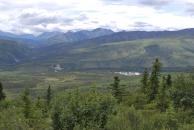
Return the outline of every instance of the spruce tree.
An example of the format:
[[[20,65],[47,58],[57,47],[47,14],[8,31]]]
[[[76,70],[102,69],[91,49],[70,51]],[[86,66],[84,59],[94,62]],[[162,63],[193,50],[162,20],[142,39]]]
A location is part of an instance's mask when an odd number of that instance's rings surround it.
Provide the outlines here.
[[[170,74],[168,74],[166,81],[166,83],[168,86],[169,87],[173,86],[172,85],[172,79]]]
[[[46,101],[47,99],[47,106],[49,107],[52,96],[51,88],[50,84],[47,90]]]
[[[3,86],[1,82],[0,83],[0,101],[4,100],[6,97],[4,92],[3,91]]]
[[[114,83],[110,85],[112,86],[111,90],[112,88],[112,94],[117,100],[119,104],[122,100],[123,95],[124,97],[124,92],[122,88],[121,89],[120,80],[118,76],[115,76],[114,79]]]
[[[141,82],[142,84],[142,91],[145,95],[147,93],[148,85],[149,80],[148,82],[149,79],[149,73],[147,68],[145,68],[142,78]]]
[[[166,79],[167,78],[163,77],[162,84],[160,87],[158,95],[158,96],[157,100],[158,98],[157,102],[158,108],[159,108],[161,112],[165,112],[168,107],[169,102],[168,98],[167,89]]]
[[[31,105],[30,94],[29,89],[25,89],[23,95],[22,94],[23,108],[23,112],[24,116],[26,119],[30,118],[31,112]]]
[[[149,93],[149,97],[150,101],[151,101],[155,100],[158,93],[159,86],[160,82],[159,79],[160,81],[160,74],[161,64],[159,60],[160,59],[156,59],[154,63],[153,62],[152,70],[150,78],[150,84]]]

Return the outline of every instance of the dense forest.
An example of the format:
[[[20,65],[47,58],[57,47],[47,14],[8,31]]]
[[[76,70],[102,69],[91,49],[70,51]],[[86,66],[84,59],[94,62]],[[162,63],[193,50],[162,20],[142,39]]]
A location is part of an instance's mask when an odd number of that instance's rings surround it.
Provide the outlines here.
[[[128,91],[125,86],[121,83],[122,78],[115,76],[112,83],[103,91],[93,88],[89,90],[81,90],[77,89],[60,92],[55,92],[52,90],[52,86],[48,86],[45,96],[33,97],[30,89],[25,89],[18,98],[13,99],[7,98],[4,89],[3,91],[4,84],[0,83],[0,130],[194,130],[194,76],[192,73],[188,74],[178,74],[175,76],[165,73],[161,73],[162,63],[160,63],[159,59],[156,59],[151,68],[146,68],[142,75],[141,81],[141,88],[134,91]]]

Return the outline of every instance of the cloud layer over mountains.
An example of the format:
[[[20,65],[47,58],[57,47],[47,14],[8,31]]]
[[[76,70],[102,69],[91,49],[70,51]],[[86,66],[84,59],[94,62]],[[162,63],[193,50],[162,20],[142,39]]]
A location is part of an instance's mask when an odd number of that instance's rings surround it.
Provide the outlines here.
[[[172,30],[177,29],[190,28],[194,27],[194,0],[0,0],[0,27],[1,31],[5,31],[19,34],[23,33],[38,34],[42,32],[53,31],[63,31],[85,29],[92,29],[100,27],[113,29],[114,30]]]

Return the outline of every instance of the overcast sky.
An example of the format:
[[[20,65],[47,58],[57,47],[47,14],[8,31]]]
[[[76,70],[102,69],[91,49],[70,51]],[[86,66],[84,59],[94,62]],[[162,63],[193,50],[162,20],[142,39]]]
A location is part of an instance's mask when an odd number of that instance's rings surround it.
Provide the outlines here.
[[[0,30],[19,34],[24,33],[38,34],[42,32],[53,31],[63,31],[85,29],[92,29],[100,27],[112,29],[116,31],[121,30],[170,30],[188,28],[194,28],[194,0],[0,0]]]

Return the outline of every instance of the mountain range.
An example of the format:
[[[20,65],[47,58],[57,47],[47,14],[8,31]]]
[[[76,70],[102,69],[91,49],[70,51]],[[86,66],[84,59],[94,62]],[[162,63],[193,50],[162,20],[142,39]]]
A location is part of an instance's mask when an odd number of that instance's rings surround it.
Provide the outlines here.
[[[52,66],[59,64],[65,70],[99,69],[120,69],[149,67],[152,60],[159,57],[162,61],[164,67],[168,67],[175,68],[179,67],[181,68],[190,67],[194,66],[194,29],[188,29],[173,31],[127,31],[115,32],[109,29],[97,28],[98,29],[90,30],[70,31],[65,33],[63,32],[46,32],[42,34],[37,36],[29,35],[18,35],[4,32],[0,32],[0,66],[13,66],[18,68],[23,67],[29,68],[33,66],[38,66],[47,68],[52,70]]]

